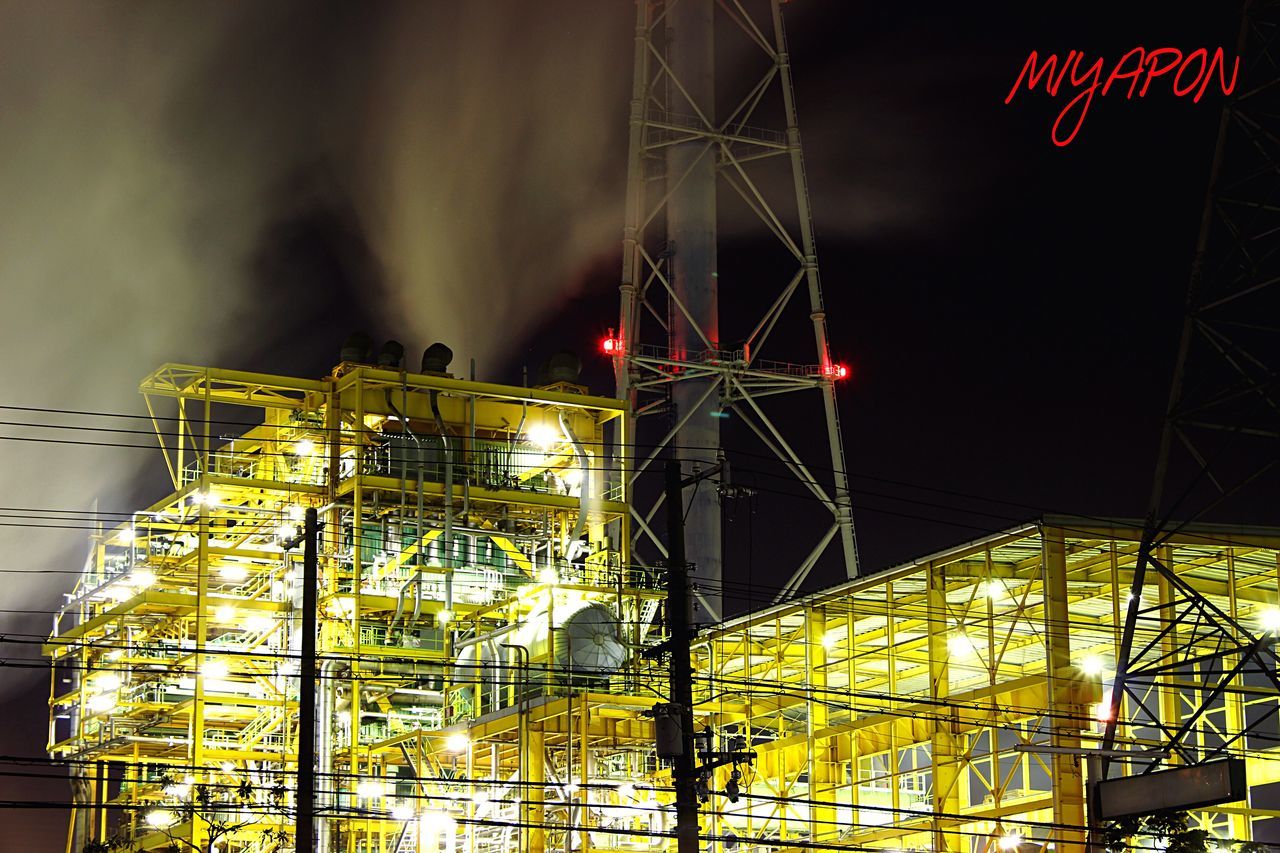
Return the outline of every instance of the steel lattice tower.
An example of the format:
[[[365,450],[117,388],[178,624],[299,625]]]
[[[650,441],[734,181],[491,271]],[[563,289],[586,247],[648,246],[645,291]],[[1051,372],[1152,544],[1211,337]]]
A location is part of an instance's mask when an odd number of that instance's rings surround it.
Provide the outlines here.
[[[793,570],[782,594],[797,587],[837,537],[848,577],[857,574],[857,550],[833,383],[844,374],[830,353],[780,0],[769,0],[756,9],[746,0],[638,0],[636,25],[619,328],[614,349],[618,396],[633,404],[628,440],[636,442],[636,419],[661,412],[669,416],[668,427],[659,442],[620,448],[635,463],[625,465],[628,495],[637,479],[666,448],[702,470],[722,459],[719,417],[729,413],[744,423],[831,514],[831,526]],[[749,281],[755,327],[731,332],[722,328],[716,254],[718,189],[739,197],[794,261],[794,274],[779,281]],[[701,587],[698,597],[710,618],[719,619],[722,570],[720,495],[711,488],[695,492],[687,517],[687,553]],[[831,480],[817,479],[760,399],[799,390],[822,397]],[[715,28],[720,23],[746,35],[761,74],[730,110],[717,110]],[[767,342],[788,336],[784,330],[801,312],[786,310],[806,294],[817,363],[801,364],[761,360]],[[637,539],[648,537],[665,557],[665,550],[650,526],[658,505],[647,511],[633,507]],[[789,181],[761,181],[757,170],[782,161],[789,167]],[[739,286],[733,299],[745,299]]]
[[[1222,593],[1210,596],[1194,575],[1195,567],[1176,560],[1169,541],[1196,521],[1211,521],[1229,511],[1240,522],[1260,506],[1273,505],[1280,485],[1280,326],[1280,120],[1280,2],[1246,2],[1238,51],[1241,61],[1237,88],[1223,111],[1187,294],[1181,338],[1144,535],[1139,550],[1119,649],[1105,738],[1108,749],[1122,743],[1145,749],[1131,759],[1130,772],[1145,773],[1170,764],[1197,764],[1239,752],[1252,738],[1275,732],[1276,712],[1259,715],[1240,711],[1252,695],[1280,692],[1276,671],[1275,626],[1236,615],[1237,601],[1255,607],[1276,592],[1244,587],[1228,576]],[[1210,714],[1239,716],[1214,738],[1194,734]],[[1180,684],[1180,702],[1153,703],[1150,698],[1159,687]]]

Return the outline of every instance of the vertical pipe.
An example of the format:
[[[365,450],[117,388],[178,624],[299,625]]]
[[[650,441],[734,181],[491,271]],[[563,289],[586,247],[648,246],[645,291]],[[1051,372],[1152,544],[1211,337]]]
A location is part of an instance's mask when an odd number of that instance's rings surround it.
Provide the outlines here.
[[[404,565],[401,559],[404,549],[404,534],[407,497],[406,492],[408,468],[407,445],[402,438],[407,435],[413,435],[408,425],[407,414],[407,378],[402,373],[402,399],[401,408],[397,414],[400,419],[401,435],[401,447],[400,496],[398,532],[396,547],[397,565]],[[416,450],[420,459],[421,447]],[[386,399],[391,403],[390,391]],[[420,530],[416,535],[421,538]],[[390,407],[395,411],[394,406]]]
[[[645,126],[646,104],[649,94],[649,33],[652,4],[647,0],[636,0],[636,16],[633,40],[633,72],[629,124],[628,172],[624,219],[618,338],[621,352],[615,353],[614,362],[616,397],[628,402],[627,411],[614,422],[611,449],[614,473],[622,492],[620,500],[630,504],[632,492],[627,462],[636,419],[636,398],[630,382],[630,356],[634,353],[639,340],[637,301],[637,288],[643,285],[642,264],[643,222],[645,199]],[[623,550],[630,546],[629,514],[623,514],[622,519],[609,525],[618,549]]]
[[[477,403],[475,394],[468,397],[469,422],[466,443],[464,449],[464,459],[469,460],[474,458],[476,439],[476,413]],[[463,480],[463,494],[462,517],[464,526],[468,524],[470,509],[470,488],[472,477],[471,472],[473,467],[467,466],[466,475]],[[472,381],[474,381],[474,358],[472,364]]]
[[[363,374],[359,374],[355,384],[355,411],[353,493],[353,577],[351,625],[354,653],[349,673],[350,703],[348,710],[348,724],[350,735],[348,746],[349,766],[354,776],[358,777],[359,767],[358,749],[360,740],[359,720],[361,707],[360,674],[359,663],[362,659],[361,624],[363,609],[363,591],[365,550],[363,517],[365,512],[363,491],[366,433]],[[328,787],[331,798],[340,784],[332,780]],[[374,491],[374,520],[376,515],[378,492]],[[354,790],[356,783],[354,778],[346,785]],[[332,774],[332,761],[324,770]],[[331,437],[330,441],[336,441],[338,437]]]
[[[711,140],[700,137],[668,147],[666,158],[669,199],[666,210],[668,250],[672,251],[671,276],[675,297],[689,314],[677,309],[671,312],[670,346],[676,359],[698,361],[706,348],[719,349],[716,235],[716,162]],[[669,66],[679,87],[672,86],[668,110],[690,116],[700,114],[714,122],[714,0],[683,0],[666,5],[665,32]],[[686,523],[686,549],[703,601],[714,610],[708,617],[719,620],[722,567],[721,540],[721,509],[717,490],[706,483],[693,493]],[[673,415],[677,420],[693,412],[674,437],[681,457],[707,469],[717,462],[720,439],[717,398],[706,393],[714,378],[685,379],[671,384]]]
[[[564,787],[566,806],[566,822],[564,838],[564,853],[572,853],[572,830],[575,824],[575,802],[578,793],[574,788],[574,779],[573,662],[572,636],[567,629],[563,631],[567,650],[566,669],[567,688],[565,702],[566,757]],[[549,611],[549,633],[554,637],[554,630]],[[554,638],[550,647],[554,649]]]
[[[443,486],[444,504],[444,522],[443,545],[445,556],[444,564],[445,570],[445,609],[449,611],[453,610],[453,592],[452,588],[454,561],[453,526],[453,457],[452,448],[438,402],[438,392],[433,390],[430,396],[430,406],[440,434],[444,457],[444,482]]]
[[[97,837],[98,841],[105,841],[109,838],[107,832],[108,812],[107,802],[108,798],[107,783],[106,762],[99,760],[96,764],[96,780],[95,789],[99,827]]]
[[[295,842],[296,853],[315,853],[314,835],[315,757],[316,644],[318,573],[318,515],[315,507],[307,507],[304,524],[304,571],[302,595],[302,639],[299,698],[299,739],[298,743]]]
[[[204,742],[206,693],[205,686],[206,678],[202,670],[206,658],[204,653],[208,646],[208,581],[210,569],[209,550],[210,528],[210,505],[202,501],[198,505],[197,528],[198,541],[197,548],[196,621],[196,650],[195,663],[197,675],[195,679],[190,731],[191,735],[189,754],[193,774],[200,774],[204,764]],[[202,842],[203,828],[198,821],[193,821],[191,827],[191,842],[198,847]]]
[[[315,802],[323,813],[332,808],[333,732],[338,674],[338,661],[328,660],[321,665],[317,692],[319,696],[319,708],[317,728],[317,759],[318,769]],[[316,836],[318,853],[331,853],[329,819],[322,818],[318,821]]]
[[[628,176],[624,216],[622,265],[620,290],[621,300],[618,335],[623,356],[631,354],[638,339],[636,320],[637,289],[643,280],[641,250],[645,195],[645,116],[649,77],[649,28],[650,0],[636,0],[636,17],[633,44],[633,69],[629,124]],[[618,396],[628,400],[629,374],[625,358],[618,358],[614,361]]]

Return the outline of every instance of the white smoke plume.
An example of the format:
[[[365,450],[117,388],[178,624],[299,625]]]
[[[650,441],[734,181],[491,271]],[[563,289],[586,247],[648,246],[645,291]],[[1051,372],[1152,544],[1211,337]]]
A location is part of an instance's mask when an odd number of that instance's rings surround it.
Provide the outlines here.
[[[319,205],[341,210],[347,240],[368,251],[386,280],[364,276],[339,295],[411,340],[447,339],[462,357],[490,363],[553,308],[583,267],[619,242],[623,171],[616,144],[625,132],[631,5],[563,0],[538,4],[477,1],[464,3],[349,4],[141,3],[60,4],[0,2],[0,354],[5,373],[0,404],[110,412],[142,412],[137,381],[162,361],[238,364],[240,353],[287,347],[281,330],[306,335],[280,315],[316,296],[268,263],[281,222]],[[124,509],[140,465],[160,466],[156,452],[0,440],[0,504],[16,517],[53,509]],[[0,631],[45,633],[49,611],[75,576],[85,551],[85,531],[0,526]],[[46,428],[2,426],[0,436],[148,443],[146,436],[50,433]],[[62,415],[0,411],[0,420],[67,423]],[[78,423],[146,428],[146,423],[79,419]],[[12,647],[0,657],[36,657],[35,647]],[[38,671],[5,669],[3,682]],[[26,526],[31,517],[0,520]]]

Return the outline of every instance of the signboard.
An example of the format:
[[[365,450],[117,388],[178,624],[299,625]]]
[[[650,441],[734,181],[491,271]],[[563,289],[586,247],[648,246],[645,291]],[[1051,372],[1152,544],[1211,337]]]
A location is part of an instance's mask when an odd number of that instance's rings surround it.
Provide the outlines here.
[[[1190,809],[1245,799],[1247,790],[1244,759],[1230,758],[1224,760],[1138,775],[1100,781],[1095,785],[1094,800],[1097,816],[1105,820],[1169,810]]]

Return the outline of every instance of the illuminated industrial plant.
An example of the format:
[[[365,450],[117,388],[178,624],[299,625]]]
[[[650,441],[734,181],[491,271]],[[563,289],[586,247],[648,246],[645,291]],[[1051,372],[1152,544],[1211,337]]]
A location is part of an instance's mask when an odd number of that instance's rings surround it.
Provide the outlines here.
[[[173,482],[173,492],[99,536],[46,646],[55,663],[49,752],[76,763],[79,794],[72,829],[77,842],[124,836],[154,846],[170,836],[208,838],[211,818],[234,828],[217,838],[220,853],[290,851],[298,751],[300,549],[295,546],[305,507],[320,509],[316,836],[321,852],[650,850],[674,846],[670,769],[658,758],[651,709],[667,692],[662,666],[647,652],[664,640],[663,599],[655,575],[631,560],[626,467],[611,468],[601,453],[605,425],[622,419],[623,403],[587,394],[568,358],[536,389],[452,378],[443,347],[429,349],[423,372],[403,372],[393,346],[378,365],[357,351],[320,381],[168,364],[141,383]],[[695,716],[703,748],[750,748],[753,760],[707,774],[701,827],[705,844],[769,849],[814,843],[854,848],[991,851],[1083,843],[1086,822],[1083,749],[1096,745],[1139,531],[1061,518],[1032,524],[711,627],[694,645]],[[1170,543],[1168,557],[1197,588],[1241,621],[1274,633],[1280,533],[1194,529]],[[1242,683],[1193,727],[1196,743],[1209,744],[1241,718],[1276,712],[1276,697]],[[1218,838],[1247,839],[1266,814],[1240,802],[1197,813]],[[1192,665],[1124,719],[1153,711],[1169,723],[1198,679]],[[1253,787],[1277,780],[1275,762],[1255,759],[1248,770]],[[1123,732],[1130,749],[1155,738],[1143,725]],[[1194,658],[1169,630],[1170,654]],[[257,422],[228,438],[224,425]],[[1272,744],[1244,745],[1253,757]]]
[[[311,831],[317,853],[652,853],[677,850],[676,781],[688,808],[693,773],[670,759],[686,742],[715,768],[698,772],[696,851],[773,853],[789,849],[943,853],[1080,853],[1090,842],[1089,791],[1102,753],[1136,770],[1158,750],[1171,766],[1227,755],[1247,759],[1248,797],[1191,811],[1191,821],[1220,846],[1274,836],[1280,812],[1262,791],[1280,781],[1280,698],[1267,674],[1221,664],[1224,639],[1271,656],[1280,628],[1280,530],[1187,524],[1146,544],[1170,571],[1130,596],[1144,532],[1139,522],[1041,518],[873,575],[860,574],[836,388],[852,371],[830,349],[779,0],[761,24],[738,3],[638,3],[620,322],[597,346],[613,367],[617,399],[590,394],[574,357],[553,358],[534,388],[455,378],[449,348],[435,343],[407,370],[401,345],[353,337],[330,376],[311,379],[169,364],[140,384],[173,486],[170,494],[95,534],[83,570],[52,624],[49,753],[72,768],[75,798],[67,853],[114,843],[151,851],[181,841],[205,853],[297,853]],[[720,491],[704,487],[681,508],[682,460],[701,475],[728,467],[719,421],[730,415],[754,433],[801,486],[826,533],[805,543],[785,518],[772,518],[774,605],[724,619],[740,569],[723,561]],[[720,328],[715,242],[717,186],[735,190],[797,265],[772,291],[746,280],[726,293],[763,293],[757,324],[740,336]],[[689,531],[687,554],[700,630],[691,648],[693,706],[671,714],[675,695],[666,660],[689,619],[673,619],[659,556],[670,554],[655,515],[664,500]],[[719,6],[764,61],[761,76],[730,112],[714,118],[713,6]],[[805,460],[760,401],[802,390],[821,404],[822,466]],[[772,360],[784,316],[800,321],[817,357],[805,363]],[[790,174],[779,215],[746,166],[775,158]],[[649,464],[670,459],[675,489],[642,506],[632,487]],[[848,581],[806,596],[797,592],[829,548]],[[1177,617],[1189,589],[1221,625],[1216,635]],[[1148,661],[1148,681],[1113,690],[1126,657]],[[314,586],[303,569],[313,515],[320,522]],[[661,418],[654,443],[637,445],[636,431]],[[695,728],[671,735],[672,720],[688,714]],[[317,617],[314,659],[302,623]],[[773,114],[784,128],[753,126]]]

